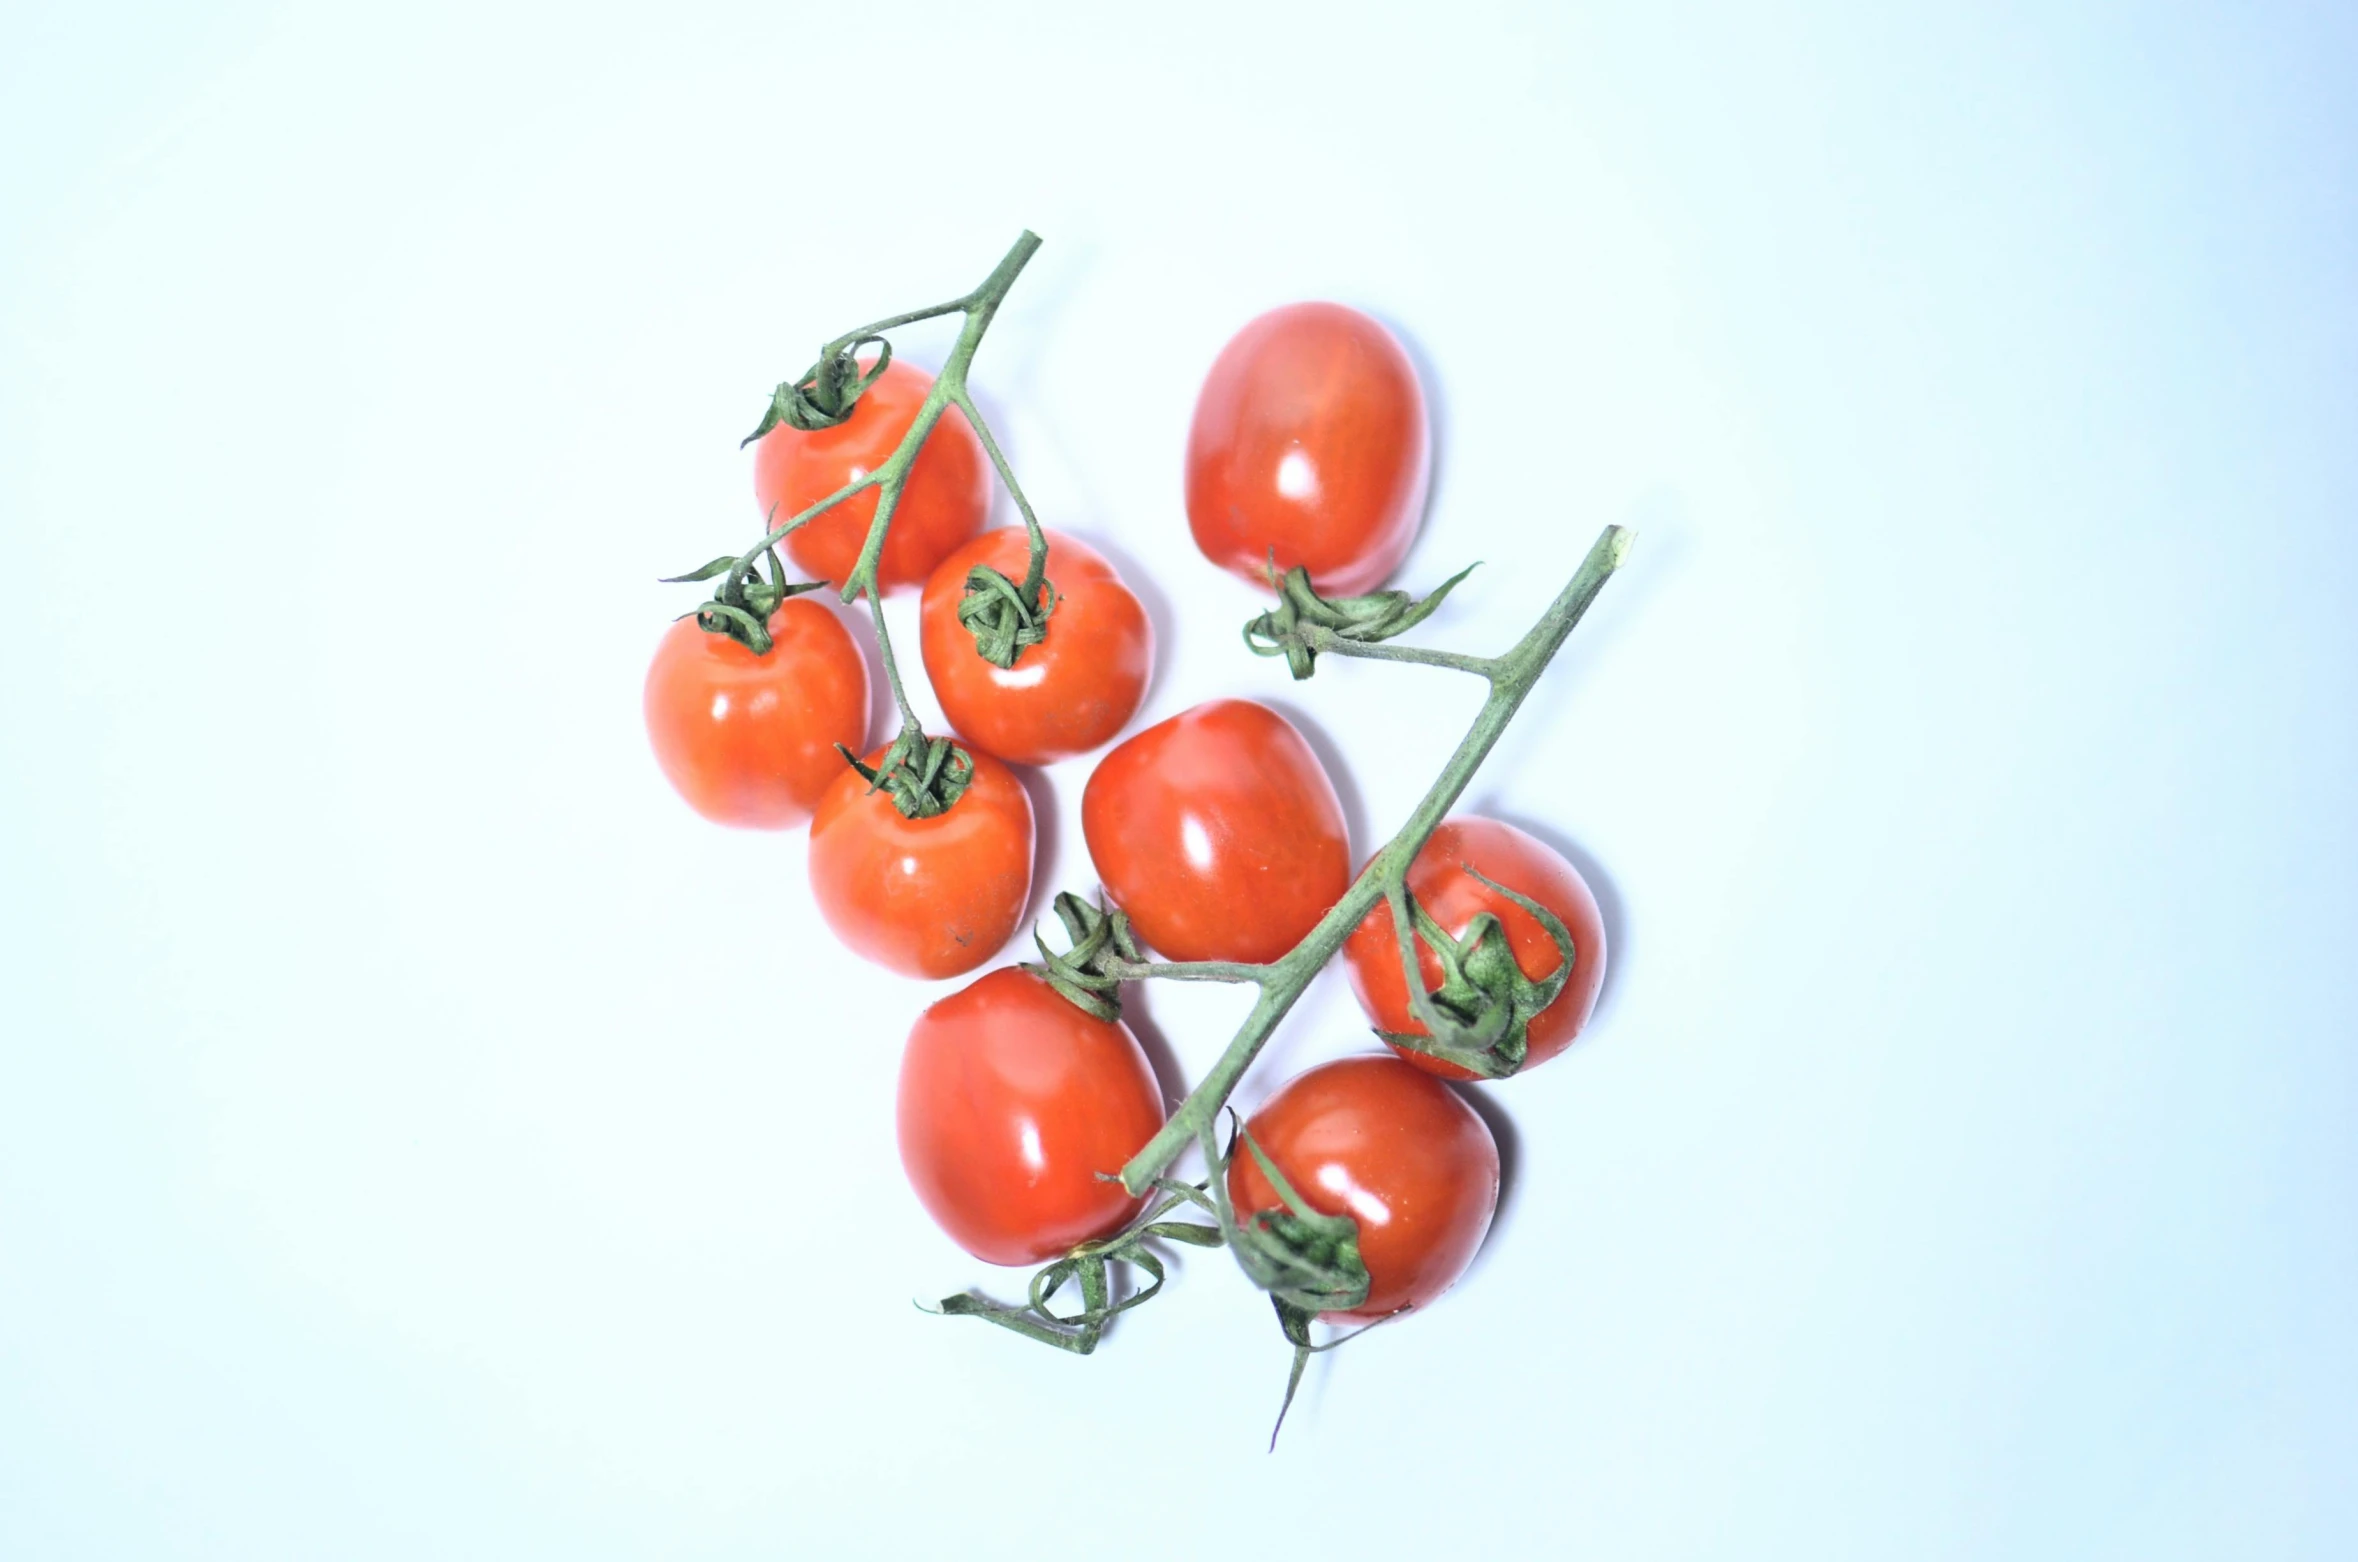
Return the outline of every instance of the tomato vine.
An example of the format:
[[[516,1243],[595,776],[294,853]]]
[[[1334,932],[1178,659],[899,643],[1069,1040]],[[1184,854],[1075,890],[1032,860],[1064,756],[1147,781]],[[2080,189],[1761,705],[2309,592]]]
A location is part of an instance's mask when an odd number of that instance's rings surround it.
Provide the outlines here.
[[[1488,691],[1479,712],[1409,817],[1296,945],[1269,962],[1149,960],[1120,910],[1061,893],[1053,904],[1069,940],[1061,954],[1036,933],[1039,975],[1066,999],[1103,1020],[1116,1019],[1123,985],[1157,979],[1232,983],[1256,988],[1254,1004],[1226,1049],[1180,1106],[1115,1175],[1131,1198],[1158,1195],[1125,1230],[1077,1247],[1039,1271],[1021,1308],[966,1294],[942,1301],[939,1312],[984,1318],[1038,1341],[1087,1355],[1112,1317],[1156,1294],[1165,1277],[1150,1241],[1229,1247],[1253,1281],[1273,1296],[1300,1374],[1311,1316],[1367,1289],[1350,1218],[1311,1212],[1242,1131],[1236,1136],[1282,1193],[1284,1208],[1239,1226],[1223,1187],[1238,1145],[1216,1146],[1218,1117],[1277,1027],[1351,934],[1380,905],[1388,910],[1420,1036],[1386,1038],[1493,1079],[1521,1065],[1523,1026],[1561,990],[1575,951],[1565,924],[1528,897],[1481,880],[1540,920],[1563,957],[1554,978],[1533,980],[1516,968],[1492,917],[1457,943],[1413,900],[1408,871],[1628,551],[1633,533],[1607,525],[1552,603],[1513,645],[1492,656],[1389,643],[1424,621],[1462,579],[1462,571],[1421,599],[1395,589],[1327,599],[1303,569],[1266,572],[1278,601],[1243,630],[1256,655],[1284,658],[1294,679],[1310,678],[1323,654],[1442,668],[1481,678]],[[825,343],[810,371],[778,387],[754,439],[781,424],[808,430],[841,422],[891,359],[885,331],[954,313],[963,317],[957,339],[904,437],[880,465],[770,529],[749,548],[677,579],[720,582],[696,614],[700,627],[765,651],[768,611],[805,586],[785,581],[776,548],[789,534],[870,487],[879,491],[874,515],[839,597],[847,605],[866,599],[902,727],[874,770],[845,756],[912,819],[955,809],[973,761],[947,739],[926,737],[906,697],[882,610],[877,565],[913,462],[945,412],[955,407],[967,420],[1022,516],[1029,543],[1021,581],[980,565],[969,575],[958,615],[985,661],[1008,668],[1042,639],[1059,597],[1048,576],[1049,542],[1003,451],[968,390],[969,367],[1002,302],[1042,241],[1027,230],[975,290],[947,302],[867,324]],[[1173,1181],[1170,1168],[1189,1147],[1201,1147],[1210,1172],[1202,1184]],[[1140,1269],[1152,1284],[1117,1301],[1110,1278],[1117,1263]],[[1445,972],[1439,991],[1428,991],[1418,966],[1419,945],[1435,950]],[[1065,1285],[1078,1284],[1081,1310],[1058,1314],[1050,1304]],[[1183,1205],[1213,1216],[1213,1227],[1170,1220]],[[875,363],[863,370],[854,354],[875,346]]]

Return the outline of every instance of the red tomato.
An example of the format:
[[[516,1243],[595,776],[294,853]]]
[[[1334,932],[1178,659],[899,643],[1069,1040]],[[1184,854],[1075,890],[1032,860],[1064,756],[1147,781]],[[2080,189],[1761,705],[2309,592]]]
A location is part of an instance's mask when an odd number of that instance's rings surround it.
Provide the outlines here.
[[[985,533],[943,559],[925,585],[921,613],[921,645],[926,672],[952,728],[998,756],[1017,763],[1044,764],[1089,751],[1110,740],[1135,714],[1152,672],[1153,629],[1139,601],[1102,557],[1075,539],[1049,531],[1048,580],[1059,595],[1040,643],[1022,648],[1013,667],[1004,670],[983,659],[958,615],[967,573],[977,565],[989,565],[1020,586],[1028,568],[1028,533],[1018,526]]]
[[[1435,1299],[1459,1277],[1480,1245],[1495,1211],[1501,1167],[1496,1142],[1482,1118],[1441,1082],[1386,1055],[1350,1057],[1316,1067],[1290,1081],[1254,1113],[1246,1124],[1253,1138],[1304,1203],[1320,1213],[1351,1216],[1358,1224],[1358,1246],[1370,1278],[1369,1294],[1359,1309],[1325,1315],[1335,1321],[1376,1318]],[[1238,1220],[1283,1202],[1246,1147],[1239,1143],[1229,1166],[1229,1195]]]
[[[970,785],[944,812],[924,819],[901,815],[890,797],[845,764],[820,801],[812,824],[808,863],[813,896],[833,932],[855,953],[905,975],[940,979],[967,973],[989,960],[1013,933],[1030,894],[1035,840],[1033,809],[1027,792],[1008,767],[986,753],[969,750],[976,770]],[[881,749],[865,758],[872,768],[884,758]]]
[[[1159,1087],[1139,1043],[1125,1024],[1088,1016],[1026,970],[1005,966],[925,1010],[910,1033],[898,1083],[898,1139],[904,1169],[921,1203],[945,1232],[979,1260],[1002,1265],[1038,1264],[1119,1229],[1142,1208],[1111,1176],[1161,1128],[1165,1116]]]
[[[1410,866],[1406,885],[1413,897],[1451,936],[1462,938],[1474,917],[1488,911],[1501,920],[1518,968],[1534,981],[1555,973],[1561,955],[1537,918],[1471,876],[1469,867],[1546,907],[1565,923],[1576,949],[1573,975],[1554,1001],[1528,1022],[1525,1071],[1564,1051],[1588,1022],[1603,982],[1606,951],[1601,915],[1592,893],[1576,869],[1554,849],[1512,825],[1478,816],[1444,820]],[[1410,1008],[1398,944],[1388,906],[1379,903],[1345,943],[1350,980],[1370,1021],[1379,1030],[1418,1035],[1426,1034]],[[1401,1049],[1406,1061],[1442,1077],[1461,1080],[1476,1077],[1455,1064]],[[1419,940],[1420,969],[1428,992],[1442,985],[1439,959]]]
[[[781,829],[809,820],[821,795],[845,768],[834,744],[856,748],[864,742],[869,716],[868,669],[860,652],[836,614],[817,602],[793,597],[780,605],[767,623],[775,645],[759,656],[728,636],[705,633],[691,617],[674,623],[660,642],[645,683],[642,708],[656,758],[671,784],[700,814],[721,824]]]
[[[1427,412],[1412,361],[1384,326],[1357,311],[1332,303],[1303,303],[1270,311],[1247,324],[1222,350],[1199,393],[1186,451],[1186,503],[1194,538],[1207,559],[1264,587],[1272,548],[1279,571],[1305,565],[1317,590],[1328,596],[1358,595],[1379,586],[1407,554],[1423,510],[1428,468]]]
[[[885,463],[909,430],[934,378],[895,357],[838,426],[806,432],[781,424],[762,436],[755,446],[755,490],[759,509],[777,525]],[[921,583],[944,555],[982,529],[990,499],[989,477],[981,444],[962,415],[954,406],[945,410],[911,467],[879,561],[879,585],[888,591]],[[786,536],[784,549],[802,572],[841,585],[856,563],[876,509],[878,491],[869,488]]]
[[[1085,784],[1083,831],[1094,865],[1111,900],[1127,914],[1140,937],[1173,960],[1271,961],[1296,945],[1347,890],[1351,876],[1345,825],[1335,788],[1309,745],[1281,715],[1252,701],[1218,700],[1201,704],[1130,738],[1106,755]]]

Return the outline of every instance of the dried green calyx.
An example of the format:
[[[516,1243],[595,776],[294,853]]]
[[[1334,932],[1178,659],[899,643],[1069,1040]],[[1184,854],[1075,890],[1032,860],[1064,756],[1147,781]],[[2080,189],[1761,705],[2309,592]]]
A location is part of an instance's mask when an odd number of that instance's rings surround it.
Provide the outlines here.
[[[1023,582],[1017,583],[990,565],[977,565],[969,572],[958,608],[958,618],[974,639],[978,655],[999,668],[1012,668],[1022,650],[1045,640],[1047,621],[1059,602],[1058,593],[1045,576],[1044,549],[1034,560]]]
[[[1396,588],[1354,597],[1328,599],[1316,594],[1305,568],[1297,566],[1278,576],[1273,557],[1268,572],[1279,593],[1279,605],[1248,623],[1243,631],[1246,644],[1257,656],[1285,656],[1294,680],[1311,678],[1319,648],[1333,641],[1373,643],[1392,638],[1421,623],[1476,566],[1468,566],[1421,600]]]
[[[1529,1023],[1561,994],[1573,971],[1577,952],[1568,927],[1551,911],[1530,897],[1497,883],[1468,866],[1469,875],[1536,918],[1556,946],[1560,959],[1552,973],[1536,980],[1523,973],[1502,920],[1487,910],[1471,919],[1462,937],[1454,937],[1412,899],[1408,900],[1416,939],[1433,951],[1442,969],[1442,985],[1426,993],[1414,947],[1402,939],[1402,958],[1413,1010],[1426,1033],[1377,1032],[1388,1044],[1448,1061],[1484,1079],[1512,1076],[1526,1061]]]
[[[1359,1251],[1357,1223],[1350,1216],[1325,1214],[1308,1206],[1249,1133],[1240,1126],[1237,1136],[1282,1202],[1281,1208],[1262,1210],[1233,1223],[1229,1244],[1246,1276],[1278,1303],[1282,1319],[1289,1308],[1309,1316],[1329,1311],[1348,1311],[1365,1304],[1371,1281]]]
[[[1024,1307],[1013,1307],[972,1292],[946,1297],[932,1310],[944,1315],[979,1317],[1032,1340],[1081,1355],[1091,1354],[1112,1318],[1151,1299],[1161,1290],[1167,1277],[1165,1265],[1148,1243],[1175,1242],[1203,1248],[1223,1245],[1222,1227],[1163,1219],[1184,1204],[1210,1214],[1217,1212],[1203,1185],[1157,1179],[1157,1199],[1130,1228],[1110,1238],[1083,1243],[1034,1274]],[[1148,1284],[1115,1301],[1110,1277],[1115,1264],[1130,1264],[1148,1277]],[[1052,1305],[1059,1290],[1077,1281],[1082,1305],[1076,1313],[1058,1313]]]
[[[1310,1356],[1333,1346],[1313,1346],[1308,1326],[1321,1312],[1353,1310],[1366,1304],[1372,1281],[1359,1251],[1357,1222],[1347,1215],[1327,1215],[1309,1207],[1241,1123],[1226,1155],[1217,1158],[1211,1182],[1228,1235],[1228,1244],[1248,1278],[1270,1295],[1281,1330],[1293,1351],[1287,1384],[1269,1444],[1274,1447]],[[1258,1211],[1242,1221],[1235,1220],[1225,1193],[1226,1170],[1241,1142],[1282,1202],[1283,1208]]]
[[[947,738],[927,736],[914,726],[904,728],[872,768],[840,743],[835,746],[852,768],[870,783],[870,791],[888,791],[895,808],[910,819],[937,817],[955,804],[973,780],[975,771],[973,757]]]
[[[847,419],[861,395],[884,373],[891,359],[890,343],[881,336],[867,335],[828,345],[817,362],[798,380],[778,384],[759,426],[741,442],[741,447],[754,442],[782,424],[806,432],[836,426]],[[863,372],[855,357],[858,348],[872,344],[879,349],[874,363]]]
[[[733,638],[757,655],[767,654],[773,643],[767,624],[771,615],[785,599],[823,587],[824,581],[789,582],[774,544],[748,557],[723,556],[681,576],[664,578],[662,583],[692,583],[723,577],[713,596],[693,612],[701,630]],[[765,579],[760,572],[760,561],[766,557],[771,574]]]
[[[1146,959],[1123,912],[1098,906],[1068,892],[1060,892],[1052,903],[1072,946],[1061,955],[1051,949],[1036,928],[1034,935],[1043,963],[1026,965],[1065,998],[1096,1018],[1111,1021],[1120,1017],[1119,986],[1128,978],[1122,967],[1139,965]]]

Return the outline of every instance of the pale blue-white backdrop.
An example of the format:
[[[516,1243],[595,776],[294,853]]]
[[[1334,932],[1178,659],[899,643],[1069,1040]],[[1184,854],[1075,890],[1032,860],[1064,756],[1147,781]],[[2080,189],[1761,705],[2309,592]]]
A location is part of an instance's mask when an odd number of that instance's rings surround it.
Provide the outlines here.
[[[2358,1546],[2358,1060],[2358,632],[2358,19],[2346,6],[683,6],[154,7],[33,2],[0,16],[0,1544],[7,1558],[1204,1556],[2344,1557]],[[1456,1294],[1319,1362],[1276,1455],[1261,1452],[1286,1358],[1266,1309],[1213,1254],[1085,1362],[910,1306],[990,1276],[933,1231],[900,1182],[889,1115],[898,1040],[929,992],[840,959],[806,903],[800,842],[709,829],[664,789],[637,728],[643,660],[682,595],[652,582],[753,535],[743,428],[825,334],[965,288],[1026,224],[1048,241],[977,361],[976,385],[1049,519],[1097,542],[1152,594],[1166,652],[1150,715],[1225,693],[1280,703],[1339,765],[1361,851],[1403,814],[1474,702],[1442,673],[1347,665],[1295,686],[1235,640],[1251,596],[1194,555],[1179,510],[1178,457],[1194,385],[1225,335],[1271,303],[1333,296],[1391,321],[1421,360],[1436,404],[1438,485],[1408,584],[1485,559],[1430,635],[1495,647],[1538,610],[1604,522],[1641,530],[1632,560],[1468,798],[1572,848],[1607,902],[1616,950],[1600,1020],[1570,1058],[1491,1092],[1513,1165],[1504,1218]],[[1340,980],[1325,981],[1244,1093],[1367,1041]],[[1186,992],[1143,1005],[1180,1068],[1199,1072],[1236,1016],[1234,994]],[[1076,763],[1049,772],[1043,886],[1087,887]]]

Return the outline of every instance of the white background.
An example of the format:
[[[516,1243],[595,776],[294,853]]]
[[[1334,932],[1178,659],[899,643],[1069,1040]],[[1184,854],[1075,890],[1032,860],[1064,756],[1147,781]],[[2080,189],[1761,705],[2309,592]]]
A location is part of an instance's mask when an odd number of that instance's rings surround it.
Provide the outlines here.
[[[592,9],[10,6],[0,24],[0,1553],[9,1558],[1340,1556],[2326,1558],[2358,1548],[2358,958],[2358,634],[2357,29],[2346,6],[1293,7],[770,4],[660,22]],[[976,385],[1046,515],[1113,554],[1152,598],[1165,654],[1148,717],[1223,693],[1269,697],[1339,766],[1358,851],[1402,816],[1474,705],[1444,673],[1342,665],[1299,687],[1235,642],[1250,599],[1188,545],[1177,468],[1192,393],[1222,340],[1264,306],[1332,296],[1391,321],[1424,365],[1438,429],[1437,493],[1406,582],[1486,559],[1429,638],[1496,648],[1541,608],[1604,522],[1638,527],[1636,551],[1468,797],[1571,848],[1607,905],[1614,962],[1598,1023],[1569,1058],[1490,1092],[1513,1172],[1502,1221],[1458,1292],[1318,1364],[1275,1456],[1261,1451],[1286,1359],[1264,1304],[1213,1254],[1084,1361],[909,1306],[992,1275],[933,1231],[898,1175],[889,1111],[900,1036],[933,992],[843,959],[808,906],[799,840],[708,828],[664,788],[637,725],[643,662],[683,591],[651,583],[754,534],[743,429],[825,335],[971,286],[1026,224],[1048,240],[976,362]],[[1366,1040],[1338,977],[1306,1001],[1244,1093]],[[1238,996],[1156,992],[1140,1009],[1188,1076],[1218,1052]],[[1053,770],[1041,889],[1088,886],[1076,764]]]

